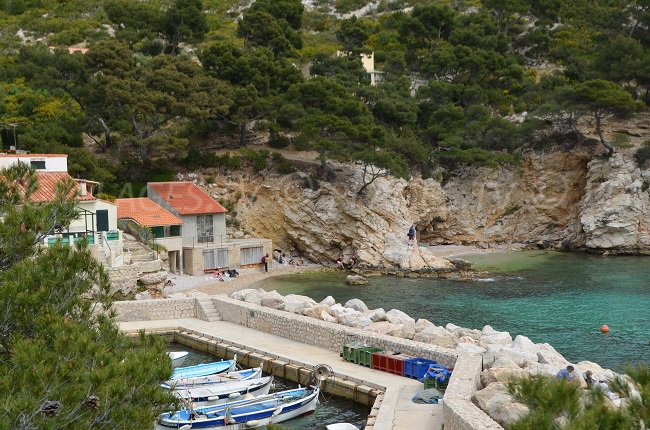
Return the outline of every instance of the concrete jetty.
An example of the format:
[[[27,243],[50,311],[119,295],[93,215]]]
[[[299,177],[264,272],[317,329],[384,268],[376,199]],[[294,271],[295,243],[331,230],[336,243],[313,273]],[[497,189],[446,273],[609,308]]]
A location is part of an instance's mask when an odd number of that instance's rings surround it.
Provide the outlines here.
[[[332,351],[255,330],[225,321],[208,322],[192,318],[184,319],[122,322],[118,324],[124,332],[136,332],[142,330],[152,333],[168,333],[175,330],[196,335],[204,335],[204,338],[231,345],[231,353],[235,353],[237,348],[246,348],[262,356],[273,357],[307,369],[319,364],[325,364],[330,366],[341,384],[346,380],[355,384],[362,382],[375,388],[379,403],[378,408],[371,410],[369,428],[376,430],[396,430],[401,429],[420,430],[442,430],[443,420],[443,412],[442,405],[428,405],[412,403],[411,399],[415,393],[422,390],[422,383],[415,380],[371,369],[345,361]],[[238,359],[244,358],[238,354]]]

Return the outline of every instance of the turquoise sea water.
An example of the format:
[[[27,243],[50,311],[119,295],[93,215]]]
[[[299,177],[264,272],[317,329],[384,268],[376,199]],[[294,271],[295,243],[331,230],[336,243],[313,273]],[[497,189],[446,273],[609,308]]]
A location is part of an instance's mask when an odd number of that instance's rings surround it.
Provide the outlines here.
[[[548,342],[569,360],[575,362],[584,360],[595,361],[604,366],[621,370],[628,364],[650,363],[650,257],[606,257],[578,254],[547,252],[520,252],[508,254],[467,255],[462,258],[472,261],[477,269],[491,271],[483,280],[470,282],[435,279],[408,279],[384,276],[370,278],[369,284],[364,286],[349,286],[344,283],[345,272],[302,273],[269,278],[255,284],[253,288],[275,289],[284,294],[292,293],[305,294],[319,301],[330,294],[340,303],[352,298],[360,298],[370,307],[397,308],[416,318],[426,318],[440,326],[452,321],[456,325],[480,329],[488,323],[497,330],[509,331],[514,336],[518,334],[526,335],[536,342]],[[601,334],[599,328],[603,323],[611,327],[608,335]]]

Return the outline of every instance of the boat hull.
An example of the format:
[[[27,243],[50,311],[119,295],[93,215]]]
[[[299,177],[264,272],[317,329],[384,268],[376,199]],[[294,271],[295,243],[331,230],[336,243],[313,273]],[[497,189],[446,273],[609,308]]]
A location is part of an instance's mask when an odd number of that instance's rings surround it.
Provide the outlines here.
[[[177,429],[187,425],[192,429],[227,430],[240,430],[264,427],[270,424],[280,423],[303,415],[307,415],[314,412],[318,404],[318,389],[314,389],[310,394],[301,399],[279,405],[240,415],[236,414],[232,415],[227,423],[222,415],[212,418],[205,418],[189,419],[190,412],[184,411],[188,418],[187,420],[181,420],[167,419],[170,417],[164,417],[160,419],[156,426],[156,430]],[[228,405],[236,405],[236,401]]]
[[[174,369],[171,380],[194,378],[235,371],[236,359],[231,360],[223,360],[219,362],[208,363],[186,367],[181,367]]]
[[[254,379],[214,384],[192,389],[178,389],[173,392],[175,396],[186,402],[191,401],[194,408],[216,405],[232,402],[238,399],[248,395],[255,397],[268,394],[272,385],[273,377],[265,377]]]
[[[162,384],[162,387],[168,389],[194,388],[206,385],[210,385],[224,382],[241,381],[251,379],[256,379],[262,376],[262,368],[255,368],[253,369],[249,369],[201,377],[193,378],[187,378],[176,380],[169,380]]]
[[[182,366],[183,363],[189,354],[189,352],[185,351],[179,351],[177,352],[168,352],[168,354],[172,362],[172,367],[176,368]]]

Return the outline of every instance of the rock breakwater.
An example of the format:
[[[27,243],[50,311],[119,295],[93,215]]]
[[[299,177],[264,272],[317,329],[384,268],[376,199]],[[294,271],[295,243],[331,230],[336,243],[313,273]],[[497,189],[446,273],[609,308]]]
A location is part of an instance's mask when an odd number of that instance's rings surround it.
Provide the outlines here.
[[[230,298],[347,326],[452,349],[461,354],[474,354],[482,356],[483,370],[480,376],[481,388],[470,399],[493,419],[505,427],[527,413],[529,408],[510,397],[505,385],[513,379],[533,375],[555,376],[560,369],[572,364],[580,376],[590,369],[597,380],[613,380],[619,375],[592,362],[585,361],[570,363],[548,343],[535,343],[525,336],[518,335],[513,338],[510,333],[498,331],[487,325],[480,330],[461,327],[450,323],[442,326],[425,319],[416,319],[397,309],[386,310],[382,308],[370,309],[362,300],[352,299],[343,304],[338,302],[330,295],[319,303],[308,296],[292,294],[284,296],[276,291],[268,292],[262,289],[244,289],[232,294]],[[621,401],[612,401],[612,405],[619,406]],[[587,385],[581,377],[580,384]]]

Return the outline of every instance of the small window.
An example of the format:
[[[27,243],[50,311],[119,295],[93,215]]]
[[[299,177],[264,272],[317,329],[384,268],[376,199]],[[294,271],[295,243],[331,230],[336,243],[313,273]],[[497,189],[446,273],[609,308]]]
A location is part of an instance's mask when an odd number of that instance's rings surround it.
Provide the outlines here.
[[[45,161],[43,160],[31,160],[30,162],[30,166],[35,169],[38,170],[45,170],[46,168]]]
[[[164,227],[162,226],[153,226],[155,227],[151,227],[151,231],[154,238],[158,239],[159,238],[163,238],[165,237],[164,232]]]
[[[172,237],[177,237],[181,235],[181,226],[179,225],[173,225],[169,227],[169,236]]]

